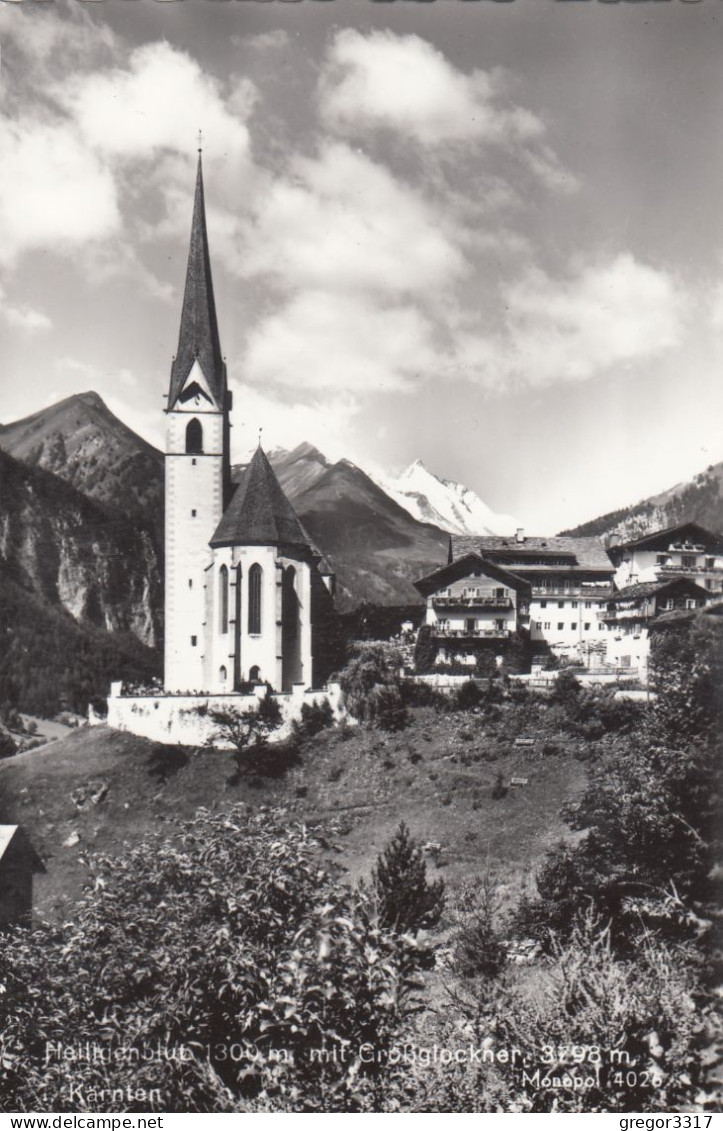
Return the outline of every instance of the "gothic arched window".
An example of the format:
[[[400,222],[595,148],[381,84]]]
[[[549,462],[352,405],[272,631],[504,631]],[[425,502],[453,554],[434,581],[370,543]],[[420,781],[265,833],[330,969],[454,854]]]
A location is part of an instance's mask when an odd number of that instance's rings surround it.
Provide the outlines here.
[[[186,453],[191,454],[203,453],[203,432],[201,423],[197,418],[193,418],[189,422],[186,429]]]
[[[225,682],[227,678],[227,671],[226,666],[222,665],[219,670],[219,677],[221,682]]]
[[[261,602],[262,568],[257,564],[250,566],[248,577],[248,633],[256,635],[261,634]]]
[[[219,628],[221,633],[224,634],[228,632],[229,607],[229,594],[228,571],[226,566],[222,565],[219,572]]]

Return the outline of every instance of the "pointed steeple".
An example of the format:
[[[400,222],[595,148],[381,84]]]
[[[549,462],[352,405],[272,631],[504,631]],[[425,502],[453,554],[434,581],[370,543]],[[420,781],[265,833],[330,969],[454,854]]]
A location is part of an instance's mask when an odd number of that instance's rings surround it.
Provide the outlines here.
[[[283,491],[263,450],[259,444],[243,479],[226,510],[210,543],[212,547],[236,545],[292,545],[313,548],[310,539]]]
[[[182,391],[188,375],[197,359],[217,408],[223,410],[226,390],[226,369],[221,352],[215,306],[206,223],[201,153],[199,148],[198,165],[188,263],[177,353],[172,364],[168,408],[172,409]]]

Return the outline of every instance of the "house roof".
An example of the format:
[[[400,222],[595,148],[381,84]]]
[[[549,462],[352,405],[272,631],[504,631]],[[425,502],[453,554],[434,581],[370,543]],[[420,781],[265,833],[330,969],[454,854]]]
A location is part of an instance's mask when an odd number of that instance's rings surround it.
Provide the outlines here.
[[[629,541],[620,543],[610,549],[616,553],[624,549],[667,549],[671,541],[683,541],[686,537],[694,539],[708,548],[723,552],[723,536],[707,529],[694,522],[687,522],[659,530]]]
[[[497,564],[486,560],[476,553],[469,553],[438,569],[413,583],[422,596],[428,596],[441,586],[459,578],[472,575],[475,569],[481,571],[483,575],[502,582],[511,588],[529,594],[530,588],[529,582]]]
[[[518,542],[514,536],[481,536],[453,535],[451,539],[451,551],[454,559],[471,552],[477,553],[486,559],[502,560],[516,570],[565,569],[613,572],[613,566],[601,541],[598,537],[546,536],[525,536],[524,541]],[[552,564],[540,566],[530,559],[566,559],[564,564],[556,566]]]
[[[218,408],[224,408],[226,381],[226,368],[221,352],[215,304],[207,233],[201,157],[199,153],[194,205],[185,287],[177,352],[172,364],[168,406],[171,410],[183,390],[184,384],[197,358]]]
[[[8,825],[2,824],[0,828],[0,860],[4,857],[12,842],[17,846],[21,842],[31,861],[34,872],[44,872],[45,868],[40,858],[21,827],[17,825]]]
[[[254,545],[289,545],[306,547],[320,557],[282,489],[263,450],[259,445],[246,472],[222,518],[210,542],[211,546]]]
[[[709,598],[710,593],[691,579],[686,577],[680,577],[667,580],[638,583],[625,587],[614,594],[609,603],[616,604],[623,601],[634,600],[642,600],[648,597],[670,591],[678,591],[682,590],[697,598]]]

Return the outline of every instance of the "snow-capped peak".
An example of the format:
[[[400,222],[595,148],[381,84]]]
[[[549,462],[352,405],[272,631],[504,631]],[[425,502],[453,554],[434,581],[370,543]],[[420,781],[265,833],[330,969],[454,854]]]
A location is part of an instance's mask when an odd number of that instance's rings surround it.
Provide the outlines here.
[[[494,513],[472,490],[458,483],[435,475],[427,469],[422,461],[417,459],[396,478],[385,476],[377,476],[376,481],[395,501],[420,521],[432,523],[452,533],[463,534],[513,534],[519,523],[512,516]]]

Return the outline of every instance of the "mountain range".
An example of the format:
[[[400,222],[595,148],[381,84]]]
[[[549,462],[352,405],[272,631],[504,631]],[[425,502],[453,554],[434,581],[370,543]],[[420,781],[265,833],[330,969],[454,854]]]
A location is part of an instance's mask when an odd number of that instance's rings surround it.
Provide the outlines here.
[[[0,670],[0,701],[17,700],[18,638],[23,638],[23,671],[45,671],[63,652],[63,634],[95,669],[95,678],[78,677],[88,694],[106,671],[157,667],[157,649],[162,642],[163,496],[163,455],[119,420],[93,391],[67,398],[26,418],[0,426],[0,590],[5,609],[0,635],[10,632]],[[412,581],[445,562],[449,533],[510,533],[517,525],[513,517],[495,514],[474,492],[460,484],[434,475],[418,460],[397,478],[369,474],[346,458],[333,462],[306,442],[292,451],[278,450],[268,454],[280,482],[311,537],[336,570],[339,609],[350,609],[364,601],[395,606],[419,601]],[[723,462],[657,496],[583,524],[565,533],[628,537],[691,519],[716,530],[723,528]],[[234,480],[243,478],[244,465],[233,466]],[[106,644],[109,634],[117,642],[109,656]]]

